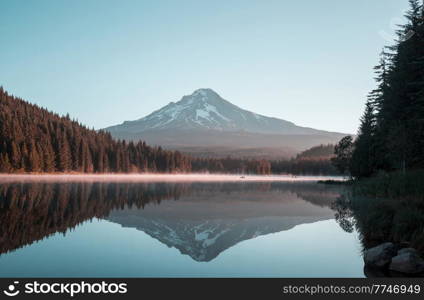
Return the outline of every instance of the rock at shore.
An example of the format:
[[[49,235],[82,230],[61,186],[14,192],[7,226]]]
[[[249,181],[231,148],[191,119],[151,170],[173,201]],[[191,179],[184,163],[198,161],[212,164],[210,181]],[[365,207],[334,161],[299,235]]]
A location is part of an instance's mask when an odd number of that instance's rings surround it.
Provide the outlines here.
[[[367,266],[375,267],[379,268],[383,268],[389,265],[391,261],[393,256],[397,255],[397,247],[392,243],[388,242],[380,245],[376,247],[366,250],[364,254],[364,261]]]
[[[406,254],[404,253],[409,253],[413,254],[418,255],[418,253],[416,249],[412,248],[404,248],[400,249],[397,253],[397,255]]]
[[[398,251],[398,254],[392,258],[389,268],[390,270],[407,274],[419,274],[424,272],[424,260],[420,257],[415,249],[411,248],[406,248]]]

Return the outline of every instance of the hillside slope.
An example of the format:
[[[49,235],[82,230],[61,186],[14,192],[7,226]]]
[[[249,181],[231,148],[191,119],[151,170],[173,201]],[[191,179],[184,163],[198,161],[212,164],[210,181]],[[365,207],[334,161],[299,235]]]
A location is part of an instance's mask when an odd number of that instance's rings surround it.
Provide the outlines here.
[[[299,152],[316,145],[338,142],[345,134],[324,131],[298,126],[291,122],[275,118],[263,116],[243,109],[229,102],[210,89],[199,89],[175,103],[171,103],[143,118],[133,121],[126,121],[119,125],[109,127],[105,129],[115,137],[128,140],[144,140],[153,145],[161,145],[170,149],[176,149],[193,154],[205,153],[204,147],[212,148],[214,156],[224,156],[231,151],[238,153],[246,153],[245,157],[285,157],[292,156]],[[247,153],[256,152],[251,156]]]

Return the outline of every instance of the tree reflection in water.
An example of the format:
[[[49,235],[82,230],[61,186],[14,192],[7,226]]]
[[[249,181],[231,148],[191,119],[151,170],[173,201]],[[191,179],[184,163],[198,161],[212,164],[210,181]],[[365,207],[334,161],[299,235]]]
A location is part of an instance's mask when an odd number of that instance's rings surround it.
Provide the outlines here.
[[[277,201],[306,201],[312,205],[305,214],[304,221],[300,220],[295,224],[333,217],[329,209],[330,203],[340,196],[339,190],[315,184],[291,183],[174,183],[72,182],[8,182],[0,185],[0,242],[0,253],[6,253],[50,236],[55,233],[65,234],[83,222],[95,218],[103,218],[108,219],[112,211],[143,210],[147,204],[155,206],[159,205],[163,199],[167,201],[190,197],[200,203],[207,203],[211,201],[220,201],[242,199],[244,209],[248,200],[260,207],[263,203],[264,210],[255,208],[251,213],[253,217],[261,217],[272,214],[273,207],[266,202],[273,192]],[[236,205],[232,211],[232,202],[228,201],[217,214],[225,214],[224,209],[229,213],[237,214]],[[284,209],[281,205],[277,217],[284,214]],[[258,195],[249,200],[248,195]],[[187,209],[186,214],[192,213]],[[206,205],[201,208],[207,210]],[[274,231],[281,230],[275,227]]]

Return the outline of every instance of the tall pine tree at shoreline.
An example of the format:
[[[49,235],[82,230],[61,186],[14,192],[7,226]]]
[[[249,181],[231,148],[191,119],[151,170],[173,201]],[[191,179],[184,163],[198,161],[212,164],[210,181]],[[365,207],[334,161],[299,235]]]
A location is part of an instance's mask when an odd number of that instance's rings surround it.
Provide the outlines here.
[[[383,51],[379,64],[375,69],[377,75],[376,80],[378,85],[377,89],[371,92],[354,146],[350,167],[351,175],[357,178],[368,177],[380,171],[393,171],[400,170],[404,172],[408,170],[424,168],[424,4],[418,0],[410,0],[410,10],[406,13],[407,24],[401,26],[397,33],[398,37],[393,46],[387,48],[387,52]]]

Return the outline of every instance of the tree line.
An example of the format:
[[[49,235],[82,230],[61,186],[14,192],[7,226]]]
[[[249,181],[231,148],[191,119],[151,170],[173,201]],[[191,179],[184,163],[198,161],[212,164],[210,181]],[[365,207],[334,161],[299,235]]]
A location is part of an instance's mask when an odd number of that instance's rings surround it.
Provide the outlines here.
[[[196,172],[227,173],[240,174],[263,174],[261,175],[271,174],[271,162],[264,159],[260,160],[238,159],[230,157],[225,158],[192,158],[192,169]]]
[[[295,157],[289,160],[279,160],[271,162],[271,172],[277,174],[285,174],[306,175],[339,175],[340,173],[334,166],[331,161],[334,155],[334,145],[330,144],[326,145],[320,145],[309,149],[302,152]]]
[[[4,89],[0,86],[0,172],[7,173],[22,173],[27,172],[40,173],[67,172],[90,173],[144,173],[148,172],[157,173],[197,172],[269,174],[271,170],[270,163],[264,160],[228,159],[207,159],[193,158],[178,151],[171,151],[165,150],[160,147],[152,147],[141,141],[137,142],[121,140],[114,140],[109,133],[87,128],[75,120],[71,120],[69,116],[61,116],[8,94]]]
[[[406,24],[399,27],[394,45],[384,48],[378,64],[375,69],[377,87],[369,93],[356,140],[349,136],[342,139],[335,149],[336,156],[333,160],[334,164],[341,172],[350,173],[352,177],[357,178],[369,177],[381,172],[398,171],[402,172],[424,168],[424,4],[418,0],[410,0],[410,8],[405,16],[407,20]]]

